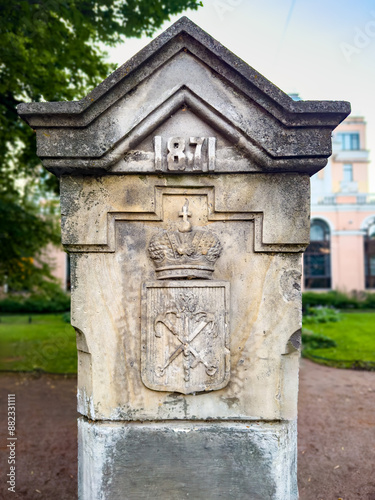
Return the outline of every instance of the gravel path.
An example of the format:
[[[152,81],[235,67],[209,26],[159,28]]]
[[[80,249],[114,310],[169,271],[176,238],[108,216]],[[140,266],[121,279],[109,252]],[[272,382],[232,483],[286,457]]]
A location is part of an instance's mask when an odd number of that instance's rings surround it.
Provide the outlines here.
[[[375,372],[343,370],[321,366],[303,359],[300,376],[299,415],[298,471],[300,500],[375,500]]]
[[[300,500],[375,500],[375,373],[333,369],[302,360],[300,380],[299,413],[299,478]],[[75,394],[76,377],[2,373],[0,377],[0,468],[1,474],[0,499],[53,500],[75,500],[77,483],[77,460]],[[16,445],[17,461],[16,494],[7,493],[5,473],[10,470],[6,462],[7,454],[5,429],[6,417],[6,402],[8,393],[16,393],[17,417],[17,441]]]

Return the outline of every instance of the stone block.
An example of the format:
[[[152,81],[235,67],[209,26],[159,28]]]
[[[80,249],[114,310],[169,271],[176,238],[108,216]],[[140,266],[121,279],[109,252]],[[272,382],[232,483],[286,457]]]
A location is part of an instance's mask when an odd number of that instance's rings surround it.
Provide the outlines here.
[[[263,500],[297,500],[298,496],[296,472],[296,422],[196,423],[181,422],[139,423],[124,423],[90,422],[81,417],[79,424],[79,500],[151,500],[158,499],[179,500],[187,498],[197,500],[240,499]]]
[[[266,175],[234,176],[224,179],[201,176],[196,182],[186,176],[164,179],[148,177],[144,179],[137,176],[105,177],[101,179],[63,178],[64,238],[70,237],[72,242],[72,323],[79,337],[78,355],[83,367],[79,379],[79,411],[90,418],[112,420],[197,419],[294,419],[296,415],[299,350],[287,348],[290,337],[301,330],[300,292],[301,256],[298,250],[305,245],[302,227],[308,232],[309,191],[307,179],[279,174],[278,181],[268,183]],[[182,396],[173,388],[163,392],[151,390],[142,376],[141,357],[144,347],[141,318],[146,314],[147,303],[141,299],[145,283],[158,281],[165,286],[165,280],[157,279],[159,271],[149,253],[150,242],[161,232],[178,233],[181,209],[188,199],[192,234],[213,234],[220,241],[221,251],[215,263],[208,284],[223,280],[230,285],[230,308],[225,313],[228,324],[227,331],[231,370],[224,386],[213,391]],[[270,244],[263,242],[267,218],[271,229],[277,223],[285,230],[282,241],[275,235]],[[153,347],[162,346],[163,338],[154,337]],[[108,239],[98,240],[96,230]],[[80,184],[79,195],[74,197],[75,190]],[[210,313],[214,305],[207,304]],[[181,354],[173,366],[181,361]],[[189,280],[190,286],[197,280]]]

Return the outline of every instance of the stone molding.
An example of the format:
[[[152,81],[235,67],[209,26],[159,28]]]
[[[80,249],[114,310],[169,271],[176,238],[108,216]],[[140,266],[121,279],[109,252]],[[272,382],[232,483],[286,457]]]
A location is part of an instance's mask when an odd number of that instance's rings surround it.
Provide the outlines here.
[[[62,202],[62,241],[64,246],[69,252],[110,253],[116,251],[116,240],[115,223],[121,221],[136,221],[163,222],[163,197],[170,195],[183,195],[187,197],[199,195],[207,197],[207,221],[252,221],[254,225],[254,252],[303,252],[309,243],[309,235],[300,235],[299,243],[272,243],[264,241],[264,220],[267,215],[262,211],[238,211],[234,210],[228,211],[215,210],[217,205],[214,186],[204,187],[178,187],[154,186],[154,211],[150,212],[143,208],[136,212],[124,211],[118,212],[109,210],[106,214],[106,241],[100,244],[83,244],[78,242],[82,236],[82,232],[77,233],[76,243],[72,245],[69,228],[72,224],[70,216],[66,217],[65,210],[66,202]],[[275,216],[270,212],[270,220]],[[304,213],[304,208],[300,207],[301,213]],[[88,210],[81,210],[85,214]],[[308,199],[306,205],[308,211]]]
[[[331,132],[350,112],[350,103],[338,101],[295,101],[186,18],[182,18],[164,33],[116,71],[81,101],[19,104],[18,112],[37,132],[38,154],[46,168],[58,176],[72,173],[81,174],[102,174],[108,171],[152,172],[157,170],[151,149],[138,149],[139,144],[174,113],[186,106],[229,140],[234,150],[244,154],[248,159],[247,163],[226,162],[218,157],[218,167],[221,172],[279,171],[313,173],[323,168],[331,152]],[[128,153],[132,162],[123,161]],[[211,84],[196,86],[203,80]],[[167,71],[169,78],[162,77]],[[111,134],[105,135],[110,128]],[[143,160],[148,155],[148,162]]]

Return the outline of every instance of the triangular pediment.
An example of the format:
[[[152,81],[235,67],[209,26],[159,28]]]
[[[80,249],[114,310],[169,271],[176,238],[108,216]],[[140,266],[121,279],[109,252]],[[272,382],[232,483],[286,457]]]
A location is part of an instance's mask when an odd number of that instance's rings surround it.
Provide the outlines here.
[[[85,98],[77,102],[20,104],[18,112],[37,131],[38,153],[47,168],[57,174],[89,170],[93,173],[107,171],[131,151],[137,151],[137,146],[150,132],[154,131],[182,106],[186,105],[189,110],[231,143],[232,150],[248,159],[248,167],[237,165],[237,169],[251,170],[260,168],[282,171],[288,158],[288,169],[299,169],[298,165],[303,163],[307,172],[311,173],[321,168],[331,153],[330,131],[349,113],[350,104],[341,102],[296,102],[252,68],[229,51],[188,19],[183,17],[117,70]],[[137,168],[134,155],[132,167]]]
[[[262,164],[270,163],[270,158],[260,147],[254,144],[231,124],[221,113],[209,107],[207,103],[198,98],[186,88],[181,88],[175,95],[147,117],[141,125],[133,130],[131,134],[118,145],[110,154],[113,165],[109,170],[113,172],[123,172],[130,171],[135,168],[147,172],[157,171],[172,172],[221,172],[230,169],[234,171],[260,171]],[[171,158],[176,150],[180,160],[171,163],[167,157]]]

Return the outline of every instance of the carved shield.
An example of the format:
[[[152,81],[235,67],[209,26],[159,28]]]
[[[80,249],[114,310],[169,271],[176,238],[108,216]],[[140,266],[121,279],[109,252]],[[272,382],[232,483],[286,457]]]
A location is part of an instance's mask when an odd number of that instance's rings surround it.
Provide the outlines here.
[[[148,388],[161,391],[178,392],[185,394],[221,389],[228,383],[230,374],[229,327],[228,323],[229,299],[229,283],[221,281],[198,281],[188,281],[149,282],[143,284],[142,311],[142,381]]]

